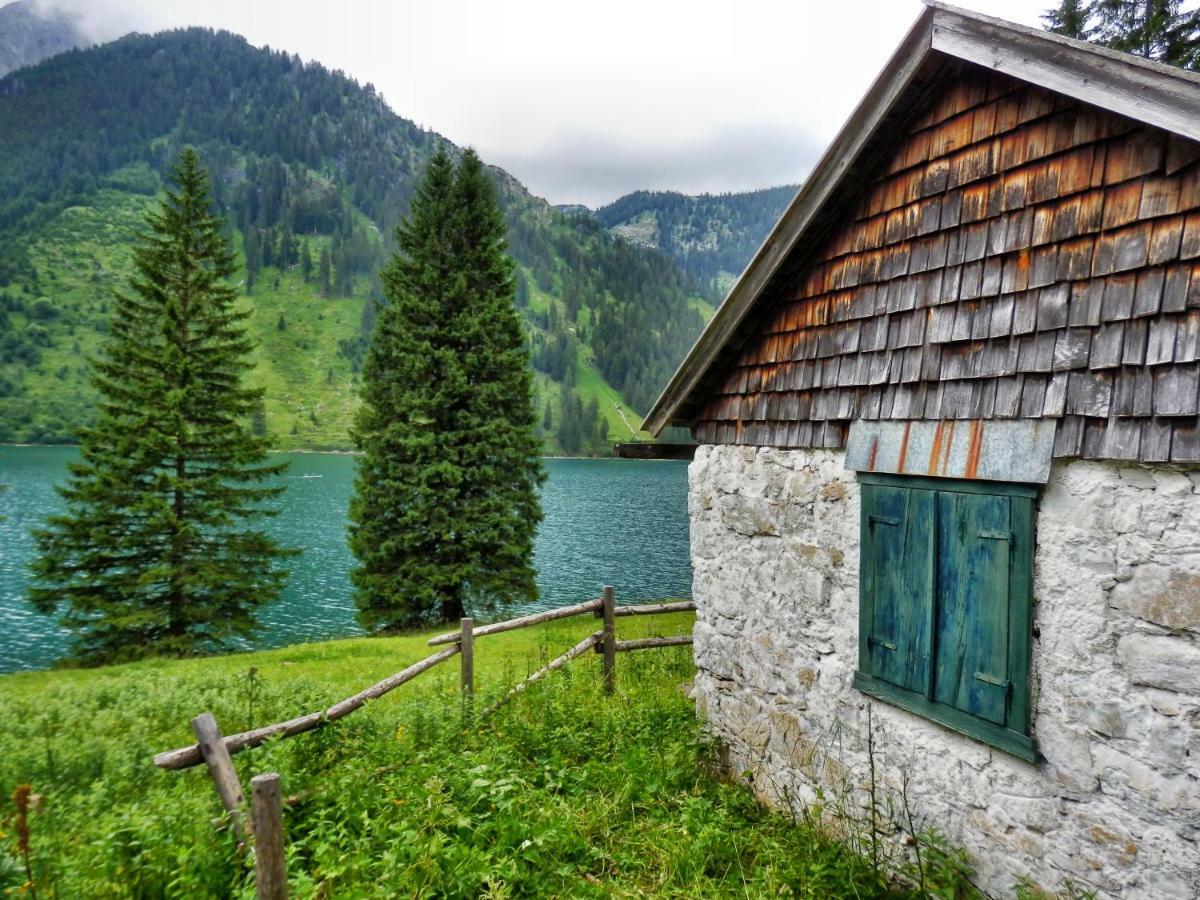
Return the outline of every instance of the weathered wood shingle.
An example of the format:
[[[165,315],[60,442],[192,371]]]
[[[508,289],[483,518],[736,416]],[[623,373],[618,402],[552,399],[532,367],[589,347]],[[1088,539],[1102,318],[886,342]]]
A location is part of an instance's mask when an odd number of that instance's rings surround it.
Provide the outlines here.
[[[818,245],[797,248],[794,261],[781,267],[758,301],[761,309],[735,351],[725,354],[692,416],[693,433],[699,441],[801,447],[840,447],[851,419],[1051,418],[1058,421],[1055,455],[1190,462],[1200,457],[1200,148],[1194,142],[981,68],[963,64],[945,70],[859,194]]]

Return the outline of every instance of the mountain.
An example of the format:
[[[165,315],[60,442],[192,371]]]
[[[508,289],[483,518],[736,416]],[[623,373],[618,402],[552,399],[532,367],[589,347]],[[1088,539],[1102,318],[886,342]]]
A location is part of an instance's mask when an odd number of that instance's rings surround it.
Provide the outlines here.
[[[266,389],[266,403],[254,426],[267,429],[281,447],[344,447],[357,400],[357,377],[380,292],[377,272],[392,251],[394,226],[403,215],[425,161],[444,138],[396,115],[372,88],[289,54],[253,47],[234,34],[197,29],[131,36],[101,46],[60,55],[0,78],[0,303],[0,441],[63,442],[92,415],[84,357],[98,348],[115,290],[129,273],[131,240],[163,184],[163,172],[184,144],[194,145],[214,177],[215,195],[241,259],[251,333],[258,343],[254,382]],[[712,312],[698,283],[663,254],[613,237],[590,217],[559,213],[500,169],[492,169],[509,227],[509,249],[518,263],[517,296],[530,338],[547,452],[600,452],[614,439],[627,439]]]
[[[79,30],[73,21],[62,12],[43,7],[34,0],[19,0],[0,7],[0,77],[16,69],[35,64],[49,57],[77,47],[85,46],[91,42]]]
[[[707,289],[710,297],[718,299],[724,295],[763,241],[797,191],[798,185],[785,185],[751,192],[690,196],[674,192],[640,191],[626,195],[595,211],[596,220],[610,232],[645,247],[662,250]]]

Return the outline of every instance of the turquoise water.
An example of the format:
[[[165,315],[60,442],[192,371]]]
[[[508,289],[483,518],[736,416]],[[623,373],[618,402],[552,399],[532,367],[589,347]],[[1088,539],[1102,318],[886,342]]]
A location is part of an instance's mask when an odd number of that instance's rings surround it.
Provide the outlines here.
[[[686,462],[616,460],[546,459],[548,479],[543,489],[544,520],[539,530],[535,558],[541,595],[538,603],[514,608],[515,613],[569,604],[597,595],[602,584],[614,584],[619,600],[634,601],[691,596],[686,505]],[[291,463],[279,515],[267,526],[284,545],[302,548],[303,554],[291,561],[291,578],[281,598],[261,612],[263,627],[254,646],[264,647],[357,634],[348,573],[353,563],[345,538],[345,512],[354,474],[355,458],[346,455],[286,454]],[[71,448],[0,447],[0,482],[10,486],[0,498],[0,632],[0,672],[47,667],[65,652],[68,640],[52,618],[35,613],[24,600],[27,566],[34,550],[28,529],[62,507],[53,486],[64,479],[67,462],[77,455]]]

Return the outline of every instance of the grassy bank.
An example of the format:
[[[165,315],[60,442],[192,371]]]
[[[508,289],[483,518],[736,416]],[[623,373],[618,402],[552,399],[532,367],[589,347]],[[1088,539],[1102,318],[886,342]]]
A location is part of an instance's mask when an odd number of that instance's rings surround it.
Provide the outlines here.
[[[692,676],[689,647],[621,655],[616,697],[601,693],[598,658],[588,653],[480,725],[464,728],[453,661],[329,728],[234,756],[242,781],[267,770],[282,773],[284,793],[301,797],[284,811],[293,897],[485,896],[743,896],[870,897],[890,893],[881,874],[812,825],[795,825],[760,808],[743,788],[719,781],[708,762],[712,755],[680,686]],[[155,752],[191,742],[187,721],[198,712],[212,709],[226,734],[323,707],[426,655],[425,635],[398,638],[346,640],[207,659],[144,663],[86,671],[24,673],[0,677],[0,895],[29,896],[12,793],[24,783],[36,794],[29,818],[29,856],[38,897],[252,897],[249,863],[236,853],[232,837],[211,825],[219,807],[205,771],[161,772],[150,761]],[[475,658],[481,705],[597,626],[582,618],[481,639]],[[620,620],[621,637],[678,633],[690,627],[687,615]]]

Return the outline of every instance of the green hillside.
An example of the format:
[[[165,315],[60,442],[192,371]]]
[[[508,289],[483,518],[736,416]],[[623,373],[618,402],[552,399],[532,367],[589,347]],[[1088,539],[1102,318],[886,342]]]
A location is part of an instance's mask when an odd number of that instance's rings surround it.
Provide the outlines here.
[[[638,245],[663,251],[701,284],[714,300],[723,297],[766,237],[796,192],[796,184],[740,193],[689,195],[666,191],[639,191],[626,195],[596,211],[597,221],[612,233]]]
[[[213,175],[217,200],[243,261],[242,283],[258,348],[254,382],[266,389],[265,408],[254,424],[268,429],[279,448],[345,448],[357,395],[357,376],[380,295],[377,273],[393,249],[392,236],[426,158],[444,139],[393,114],[371,88],[283,53],[253,48],[235,35],[192,29],[151,36],[134,35],[97,48],[61,55],[0,80],[0,158],[7,160],[0,172],[0,442],[63,442],[92,415],[85,356],[99,345],[112,299],[128,272],[130,241],[147,206],[162,187],[162,171],[184,143],[195,145]],[[509,227],[509,249],[518,262],[517,300],[529,330],[545,449],[551,453],[605,453],[613,440],[627,439],[712,311],[697,283],[664,255],[615,238],[590,217],[564,215],[531,195],[507,173],[493,169]]]

